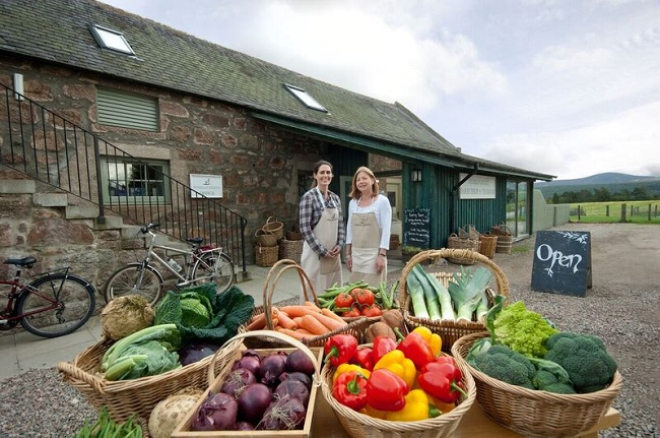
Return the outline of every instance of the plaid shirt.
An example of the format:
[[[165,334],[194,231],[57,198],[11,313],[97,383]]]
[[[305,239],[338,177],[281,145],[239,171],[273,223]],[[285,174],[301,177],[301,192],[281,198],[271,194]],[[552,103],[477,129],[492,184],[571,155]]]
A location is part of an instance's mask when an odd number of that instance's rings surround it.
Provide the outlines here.
[[[313,232],[313,229],[319,222],[325,207],[332,208],[336,207],[338,211],[338,222],[337,245],[343,248],[345,241],[345,229],[340,200],[338,196],[332,192],[329,192],[329,196],[324,208],[321,204],[320,193],[317,188],[313,188],[305,193],[301,199],[299,209],[299,217],[300,231],[304,240],[310,245],[311,249],[321,256],[326,255],[333,248],[325,248],[316,237]]]

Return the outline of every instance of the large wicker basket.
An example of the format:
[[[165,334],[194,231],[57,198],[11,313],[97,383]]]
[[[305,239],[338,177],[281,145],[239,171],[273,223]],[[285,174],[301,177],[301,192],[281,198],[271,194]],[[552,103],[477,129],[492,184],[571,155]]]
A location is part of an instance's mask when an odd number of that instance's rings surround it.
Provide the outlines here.
[[[257,436],[265,438],[269,437],[286,438],[307,438],[311,436],[313,418],[320,380],[323,348],[311,348],[288,336],[275,331],[254,331],[237,334],[231,341],[244,341],[255,338],[263,338],[267,337],[282,343],[284,347],[276,349],[257,349],[253,351],[262,356],[274,352],[283,351],[288,353],[298,349],[302,351],[312,360],[315,369],[305,419],[300,429],[272,431],[267,430],[261,431],[237,431],[233,430],[201,431],[192,431],[191,426],[194,415],[200,406],[210,393],[218,392],[221,388],[232,367],[234,360],[240,358],[240,352],[229,362],[222,361],[226,364],[219,372],[217,366],[208,366],[208,389],[200,398],[195,406],[182,420],[172,433],[171,438],[221,438],[242,437],[246,438]]]
[[[476,384],[464,364],[457,364],[463,375],[463,382],[468,397],[463,396],[458,406],[449,412],[428,420],[411,422],[400,422],[388,421],[372,417],[355,411],[350,408],[339,403],[333,396],[331,391],[332,385],[332,377],[337,369],[329,364],[324,365],[322,375],[322,393],[327,402],[334,411],[343,428],[350,437],[361,438],[443,438],[450,437],[458,426],[463,416],[470,408],[476,397]]]
[[[474,378],[477,388],[477,399],[484,412],[492,421],[527,437],[543,437],[564,438],[573,437],[592,428],[605,414],[611,406],[622,385],[622,378],[618,371],[609,387],[593,393],[570,395],[556,394],[544,391],[532,390],[508,384],[490,377],[467,364],[465,357],[475,341],[490,335],[486,332],[467,335],[458,340],[452,347],[452,354],[456,362],[468,370]]]
[[[404,320],[409,330],[422,326],[428,327],[431,331],[440,335],[442,339],[442,349],[448,352],[453,344],[460,338],[468,334],[486,331],[485,324],[478,322],[456,321],[438,321],[415,317],[412,311],[412,302],[408,293],[406,281],[407,277],[411,272],[415,264],[424,262],[430,259],[455,258],[470,260],[489,269],[494,276],[497,290],[492,293],[509,297],[509,284],[503,271],[492,261],[485,256],[475,251],[454,249],[441,249],[421,252],[414,257],[404,267],[399,282],[399,300]],[[447,286],[452,275],[444,272],[433,274]]]
[[[184,388],[191,386],[203,389],[206,387],[208,370],[212,357],[210,356],[191,364],[159,375],[130,380],[118,381],[107,381],[100,372],[102,356],[112,344],[112,341],[103,341],[90,347],[77,356],[72,363],[68,362],[59,362],[57,367],[64,381],[80,391],[90,403],[98,410],[103,406],[107,407],[110,417],[115,421],[126,421],[134,412],[139,417],[148,419],[154,406],[164,398]],[[215,360],[215,367],[219,370],[224,367],[241,345],[241,342],[229,342],[223,349],[223,353]],[[245,331],[243,327],[240,331]]]
[[[256,241],[257,245],[264,247],[276,247],[278,244],[277,240],[278,240],[276,235],[270,232],[267,232],[262,229],[260,229],[255,232]]]
[[[274,265],[278,260],[279,254],[279,248],[277,245],[272,247],[266,246],[257,245],[255,248],[255,261],[256,265],[263,267],[270,267]]]
[[[480,235],[479,240],[480,238],[480,245],[479,252],[487,257],[491,259],[493,258],[496,251],[498,236],[492,234],[488,232]]]
[[[473,239],[469,237],[460,237],[455,234],[451,234],[448,239],[447,248],[452,249],[461,249],[470,250],[474,251],[479,252],[481,243],[478,237]],[[446,259],[449,261],[456,264],[467,265],[471,265],[475,263],[475,260],[472,258],[462,258],[451,256]],[[464,236],[469,236],[466,232]],[[461,252],[456,254],[462,254]]]
[[[278,221],[272,216],[267,218],[266,223],[262,226],[262,230],[266,232],[274,234],[278,241],[284,237],[284,225],[282,222]]]
[[[301,263],[301,258],[303,246],[303,240],[292,240],[282,239],[279,243],[279,259],[289,259],[293,260],[297,263]]]
[[[266,328],[271,331],[275,329],[273,319],[273,295],[279,281],[286,272],[292,271],[298,274],[301,284],[300,288],[303,300],[314,302],[318,307],[319,303],[313,285],[309,278],[301,266],[294,261],[289,259],[277,261],[269,271],[264,283],[263,294],[263,305],[256,307],[253,312],[253,319],[260,315],[265,313],[266,324]],[[334,330],[322,335],[304,338],[303,343],[310,346],[323,346],[328,338],[339,333],[349,333],[362,340],[366,327],[370,324],[368,318],[363,317],[347,323],[344,327]],[[267,348],[282,344],[283,342],[275,340],[270,337],[266,337],[262,339],[251,339],[247,341],[251,348]]]

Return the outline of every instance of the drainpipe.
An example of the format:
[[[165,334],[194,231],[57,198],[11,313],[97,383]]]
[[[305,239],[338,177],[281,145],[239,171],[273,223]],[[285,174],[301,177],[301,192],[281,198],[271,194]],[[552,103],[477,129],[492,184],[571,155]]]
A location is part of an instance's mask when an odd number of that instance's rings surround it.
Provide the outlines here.
[[[473,169],[461,180],[452,188],[450,205],[451,211],[451,232],[453,233],[456,229],[456,205],[458,198],[457,193],[461,186],[478,171],[478,163],[474,163]]]

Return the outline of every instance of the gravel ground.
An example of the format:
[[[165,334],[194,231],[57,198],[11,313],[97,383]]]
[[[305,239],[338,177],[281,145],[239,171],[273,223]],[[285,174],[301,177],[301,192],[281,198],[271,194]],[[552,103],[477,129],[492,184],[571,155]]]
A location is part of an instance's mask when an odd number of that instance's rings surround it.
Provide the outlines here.
[[[594,285],[583,298],[534,292],[530,290],[533,243],[533,239],[516,243],[511,254],[496,254],[494,260],[504,271],[510,284],[512,301],[523,300],[529,308],[548,316],[560,329],[595,334],[603,339],[611,353],[619,363],[619,370],[624,378],[624,385],[613,406],[621,411],[622,421],[620,426],[600,433],[600,438],[660,437],[660,369],[657,364],[660,341],[660,285],[658,269],[660,265],[660,235],[655,228],[631,225],[591,226],[568,224],[560,229],[588,231],[592,232],[592,259]],[[85,419],[95,420],[96,413],[79,392],[63,382],[56,370],[52,369],[34,370],[0,381],[0,436],[8,438],[28,437],[57,438],[73,436]]]

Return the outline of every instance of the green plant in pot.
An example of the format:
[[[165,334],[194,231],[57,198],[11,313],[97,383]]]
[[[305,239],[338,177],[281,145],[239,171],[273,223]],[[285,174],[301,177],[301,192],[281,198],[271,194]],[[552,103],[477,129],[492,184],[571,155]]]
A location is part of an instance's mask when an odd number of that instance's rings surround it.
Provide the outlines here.
[[[417,254],[423,251],[424,251],[424,249],[419,247],[409,245],[405,245],[401,247],[402,259],[403,263],[407,262],[413,257]]]

